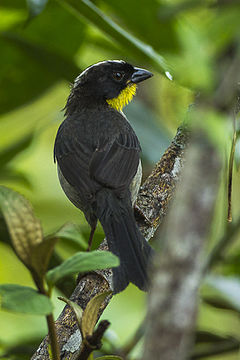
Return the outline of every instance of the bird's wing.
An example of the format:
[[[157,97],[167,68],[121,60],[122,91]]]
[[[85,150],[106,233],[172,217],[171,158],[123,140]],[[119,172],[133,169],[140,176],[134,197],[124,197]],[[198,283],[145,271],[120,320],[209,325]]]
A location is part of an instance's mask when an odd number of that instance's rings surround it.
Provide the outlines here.
[[[69,131],[66,133],[64,130],[64,124],[62,124],[59,129],[55,142],[54,149],[54,158],[57,162],[62,174],[69,184],[82,193],[86,195],[94,193],[98,187],[96,183],[89,178],[89,164],[91,160],[92,155],[92,151],[81,141],[76,137],[74,133],[69,136]]]
[[[64,178],[73,186],[82,192],[93,193],[101,187],[106,187],[118,190],[123,190],[128,188],[138,168],[140,147],[137,137],[133,131],[126,132],[117,136],[111,141],[105,136],[98,140],[98,145],[94,149],[89,147],[80,137],[70,136],[66,136],[60,127],[55,143],[54,154]]]
[[[124,134],[120,134],[113,142],[104,144],[105,143],[100,144],[93,154],[89,167],[90,175],[96,181],[104,186],[116,189],[124,189],[128,188],[135,174],[136,174],[139,163],[139,158],[140,146],[137,138],[133,131]]]

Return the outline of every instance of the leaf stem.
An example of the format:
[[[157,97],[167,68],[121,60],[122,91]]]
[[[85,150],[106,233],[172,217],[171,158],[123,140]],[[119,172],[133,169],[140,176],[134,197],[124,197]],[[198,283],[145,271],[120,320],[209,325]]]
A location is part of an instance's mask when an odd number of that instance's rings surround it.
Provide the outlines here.
[[[55,360],[60,360],[60,350],[57,338],[56,330],[53,315],[51,312],[50,314],[46,316],[47,323],[49,336],[50,343],[51,349],[51,354],[50,359]],[[40,277],[35,271],[31,270],[31,273],[37,287],[40,293],[50,298],[51,289],[46,290],[44,286],[44,283],[43,278]]]
[[[51,347],[51,351],[52,359],[55,360],[60,360],[60,352],[59,345],[57,339],[56,330],[54,321],[52,312],[51,314],[50,314],[46,316],[48,328],[49,334],[50,343]]]

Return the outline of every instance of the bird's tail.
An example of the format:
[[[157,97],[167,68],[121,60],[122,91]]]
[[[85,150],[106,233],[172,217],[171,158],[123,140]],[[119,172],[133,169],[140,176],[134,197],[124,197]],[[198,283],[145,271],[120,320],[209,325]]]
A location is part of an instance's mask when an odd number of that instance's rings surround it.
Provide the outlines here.
[[[144,238],[138,228],[135,221],[134,215],[129,196],[129,200],[125,198],[119,200],[111,190],[105,189],[99,191],[96,198],[96,214],[101,223],[106,236],[110,251],[119,257],[120,261],[120,266],[113,268],[113,283],[114,293],[117,293],[125,289],[130,281],[142,290],[146,290],[148,285],[148,279],[147,270],[149,261],[153,254],[153,250]]]

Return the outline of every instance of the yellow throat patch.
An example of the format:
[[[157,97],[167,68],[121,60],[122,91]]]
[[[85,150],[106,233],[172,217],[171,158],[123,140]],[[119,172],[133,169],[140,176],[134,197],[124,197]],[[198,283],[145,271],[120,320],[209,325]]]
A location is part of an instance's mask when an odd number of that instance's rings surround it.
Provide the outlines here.
[[[118,111],[121,111],[123,108],[125,106],[131,101],[133,97],[136,93],[137,85],[133,83],[130,83],[126,88],[121,91],[119,95],[115,98],[109,99],[106,100],[109,105],[113,108]]]

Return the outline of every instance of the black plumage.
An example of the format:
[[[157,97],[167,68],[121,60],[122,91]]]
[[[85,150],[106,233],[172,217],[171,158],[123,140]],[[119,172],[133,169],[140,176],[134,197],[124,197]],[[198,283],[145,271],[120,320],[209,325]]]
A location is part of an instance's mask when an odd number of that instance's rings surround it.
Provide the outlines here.
[[[66,106],[66,117],[59,129],[55,140],[54,155],[58,165],[60,182],[66,194],[76,207],[82,210],[94,233],[98,218],[102,224],[110,250],[120,258],[120,266],[113,270],[113,277],[114,293],[121,292],[131,281],[141,289],[147,289],[147,266],[152,250],[141,234],[135,222],[131,201],[130,187],[139,165],[139,155],[141,148],[137,136],[124,115],[108,103],[108,99],[115,101],[119,96],[128,95],[128,87],[152,75],[145,70],[139,69],[121,61],[109,61],[94,65],[86,70],[76,79]]]

